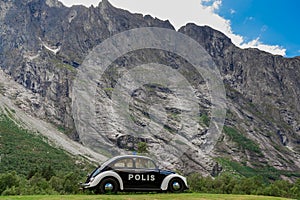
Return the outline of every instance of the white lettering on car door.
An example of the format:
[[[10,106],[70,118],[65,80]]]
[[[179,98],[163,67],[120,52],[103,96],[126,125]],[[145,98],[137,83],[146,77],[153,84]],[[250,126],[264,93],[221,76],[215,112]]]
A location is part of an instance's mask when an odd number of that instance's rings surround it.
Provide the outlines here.
[[[130,180],[134,177],[133,174],[129,174],[128,176],[128,180]]]
[[[153,181],[151,182],[155,181],[155,175],[151,175],[147,174],[148,175],[144,174],[138,174],[132,175],[134,174],[128,174],[128,180],[131,181],[129,180],[142,181]]]

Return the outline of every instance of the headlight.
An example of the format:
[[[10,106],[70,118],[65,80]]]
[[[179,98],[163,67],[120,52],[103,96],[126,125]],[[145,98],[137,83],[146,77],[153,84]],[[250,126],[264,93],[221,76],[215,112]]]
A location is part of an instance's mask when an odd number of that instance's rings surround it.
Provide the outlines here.
[[[93,176],[91,179],[90,177],[90,182],[93,182],[95,178]]]

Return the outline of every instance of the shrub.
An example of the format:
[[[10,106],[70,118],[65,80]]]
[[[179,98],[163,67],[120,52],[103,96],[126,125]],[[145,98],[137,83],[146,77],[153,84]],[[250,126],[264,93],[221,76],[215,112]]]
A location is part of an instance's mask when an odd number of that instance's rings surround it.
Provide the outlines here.
[[[0,174],[0,194],[4,192],[7,189],[14,187],[14,186],[17,187],[19,186],[19,179],[17,175],[16,176],[16,172],[11,172],[13,173]]]
[[[233,194],[263,195],[291,198],[295,198],[300,199],[300,178],[293,184],[287,181],[283,180],[277,180],[272,183],[266,182],[262,176],[244,177],[240,177],[229,173],[223,174],[218,177],[214,179],[208,177],[204,177],[198,173],[193,173],[188,176],[188,183],[191,191],[194,192],[210,193]]]

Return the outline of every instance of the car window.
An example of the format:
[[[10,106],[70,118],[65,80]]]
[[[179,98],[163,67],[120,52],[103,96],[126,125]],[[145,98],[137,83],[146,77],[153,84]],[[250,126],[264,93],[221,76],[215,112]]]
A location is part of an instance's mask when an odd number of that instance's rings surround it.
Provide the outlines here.
[[[97,169],[93,171],[91,177],[95,177],[101,172],[100,168],[97,168]]]
[[[136,168],[149,169],[155,169],[156,167],[156,166],[152,160],[143,158],[136,158],[135,162],[135,166]]]
[[[124,158],[126,159],[121,159],[117,161],[113,164],[113,167],[118,168],[133,168],[133,160],[129,158]]]

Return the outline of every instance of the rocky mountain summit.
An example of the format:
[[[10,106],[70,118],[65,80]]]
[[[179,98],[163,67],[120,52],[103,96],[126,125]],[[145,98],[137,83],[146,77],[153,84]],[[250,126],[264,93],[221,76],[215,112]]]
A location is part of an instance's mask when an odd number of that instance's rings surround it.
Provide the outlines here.
[[[88,8],[81,6],[66,7],[56,0],[2,0],[0,4],[0,67],[15,83],[25,88],[19,93],[7,84],[1,83],[1,94],[9,97],[14,104],[29,115],[37,117],[56,126],[71,138],[94,150],[107,156],[106,148],[113,148],[117,154],[136,150],[138,143],[145,142],[151,155],[162,161],[162,166],[179,169],[187,173],[195,171],[208,175],[216,175],[234,163],[253,169],[267,169],[289,178],[300,172],[300,58],[286,58],[261,51],[257,49],[241,49],[233,45],[230,39],[220,32],[206,26],[198,26],[194,24],[189,24],[177,30],[198,42],[208,53],[220,71],[226,91],[227,113],[223,133],[213,151],[208,155],[199,154],[196,150],[202,148],[196,140],[191,141],[192,150],[188,150],[179,158],[166,152],[163,147],[169,148],[167,138],[176,134],[181,124],[179,119],[182,111],[171,106],[167,102],[177,97],[169,88],[153,84],[146,84],[134,91],[129,109],[131,120],[139,127],[146,127],[151,119],[151,105],[156,104],[161,105],[155,110],[164,110],[166,114],[161,133],[147,137],[132,136],[127,130],[124,124],[117,123],[106,115],[111,112],[111,96],[118,80],[123,74],[125,69],[131,69],[135,66],[150,63],[158,63],[166,65],[179,72],[188,80],[193,87],[200,109],[197,117],[199,129],[198,139],[204,137],[209,127],[212,103],[203,77],[197,75],[190,64],[183,58],[170,52],[152,49],[145,49],[129,53],[115,60],[99,82],[98,92],[95,99],[86,99],[97,105],[95,116],[106,133],[92,136],[88,133],[77,130],[72,104],[74,82],[84,60],[95,47],[107,39],[124,31],[142,27],[158,27],[174,30],[170,22],[157,19],[148,15],[134,14],[114,7],[106,0],[101,1],[98,6]],[[85,124],[92,119],[87,118],[79,122]],[[154,125],[159,124],[161,120],[154,120]],[[104,141],[107,146],[103,146],[98,141]],[[183,141],[175,141],[179,144]]]

